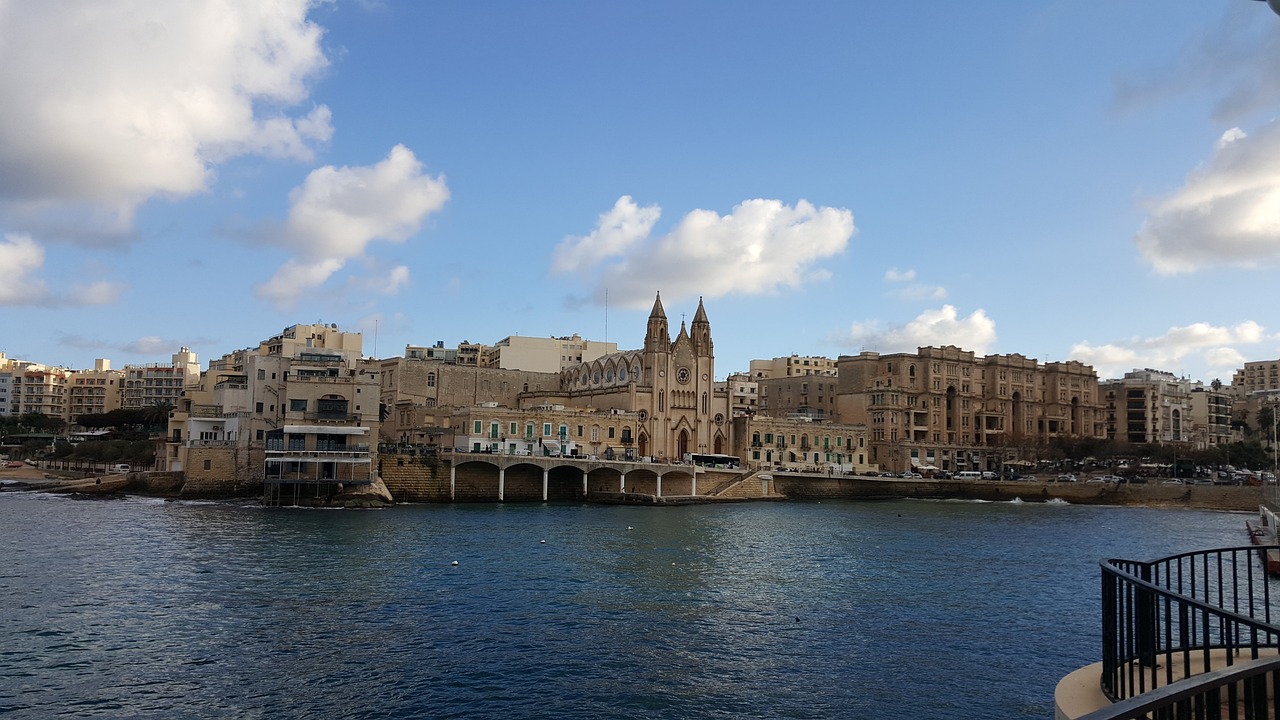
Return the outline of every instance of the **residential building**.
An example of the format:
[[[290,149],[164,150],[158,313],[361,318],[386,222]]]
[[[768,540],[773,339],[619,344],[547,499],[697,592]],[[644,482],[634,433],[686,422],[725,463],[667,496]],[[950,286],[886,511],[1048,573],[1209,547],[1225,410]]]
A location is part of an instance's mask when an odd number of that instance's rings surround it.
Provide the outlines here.
[[[837,379],[833,375],[818,374],[762,379],[756,381],[759,392],[759,412],[778,418],[796,417],[815,420],[832,419],[837,416],[836,407]]]
[[[1280,391],[1280,359],[1272,360],[1249,362],[1244,363],[1244,367],[1235,371],[1231,384],[1231,391],[1239,398],[1243,398],[1252,393],[1267,391]]]
[[[839,423],[866,424],[871,453],[869,461],[896,472],[915,467],[932,466],[944,471],[975,471],[998,470],[1006,463],[1036,460],[1041,450],[1053,441],[1074,438],[1100,438],[1104,431],[1094,369],[1074,361],[1043,364],[1018,354],[977,356],[972,352],[948,346],[918,348],[918,352],[883,355],[872,351],[838,359],[837,416]]]
[[[759,386],[750,374],[741,372],[730,374],[724,382],[715,382],[716,391],[727,394],[729,398],[731,417],[738,417],[753,414],[760,410]]]
[[[172,354],[172,362],[140,365],[126,365],[124,369],[125,378],[121,406],[128,409],[139,409],[157,405],[176,406],[186,386],[198,382],[200,367],[196,354],[186,347],[182,347],[179,352]]]
[[[454,411],[452,427],[452,445],[473,452],[489,452],[499,454],[541,456],[591,457],[605,459],[623,459],[633,455],[636,429],[639,424],[638,414],[619,411],[604,412],[592,409],[568,408],[561,405],[545,405],[519,409],[499,406],[496,402],[474,406]]]
[[[100,415],[121,408],[123,404],[123,392],[126,374],[124,370],[111,370],[109,359],[95,359],[94,370],[82,370],[71,372],[67,382],[68,408],[68,421],[74,423],[83,415]]]
[[[481,361],[482,367],[521,370],[549,373],[557,373],[586,361],[594,360],[605,355],[617,352],[617,344],[586,340],[575,334],[571,336],[545,338],[539,337],[509,336],[484,349]]]
[[[1190,399],[1192,430],[1192,442],[1195,449],[1208,449],[1233,442],[1232,421],[1235,397],[1228,389],[1223,389],[1218,382],[1206,388],[1197,382],[1191,389]]]
[[[829,358],[818,356],[801,356],[793,354],[787,357],[780,357],[769,359],[751,360],[749,364],[749,373],[752,378],[759,380],[816,375],[833,376],[837,374],[837,363]]]
[[[453,423],[454,412],[460,409],[490,403],[511,408],[518,407],[521,393],[559,391],[561,374],[464,366],[443,360],[407,357],[377,360],[381,375],[380,401],[385,419],[381,426],[381,441],[449,448],[453,446],[444,438]]]
[[[67,421],[66,386],[70,371],[65,368],[31,364],[19,372],[14,372],[11,405],[13,415],[21,415],[31,413],[38,413],[50,417]]]
[[[450,363],[457,363],[458,347],[445,348],[443,341],[438,341],[433,346],[418,346],[406,345],[404,358],[418,360],[438,360]]]
[[[1148,369],[1127,372],[1122,378],[1103,381],[1098,385],[1105,409],[1106,437],[1123,443],[1140,444],[1189,443],[1194,440],[1191,393],[1194,383],[1168,372]]]
[[[265,481],[276,493],[311,485],[317,493],[329,492],[343,484],[368,484],[376,478],[380,370],[375,362],[362,360],[361,334],[341,332],[336,325],[294,325],[256,347],[237,351],[212,362],[174,412],[165,453],[167,469],[185,471],[189,484]]]
[[[868,438],[865,426],[772,417],[765,415],[757,414],[752,416],[740,416],[733,419],[734,455],[738,456],[745,467],[753,469],[779,468],[833,474],[863,474],[880,469],[869,460]]]

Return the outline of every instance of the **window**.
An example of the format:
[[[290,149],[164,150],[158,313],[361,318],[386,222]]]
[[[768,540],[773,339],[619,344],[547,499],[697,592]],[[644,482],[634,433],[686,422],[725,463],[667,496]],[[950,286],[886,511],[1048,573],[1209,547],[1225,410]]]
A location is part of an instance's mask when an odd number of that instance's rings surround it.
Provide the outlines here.
[[[612,440],[615,436],[615,430],[617,430],[613,427],[608,427],[607,437]]]
[[[509,427],[508,434],[512,435],[516,435],[518,431],[518,423],[513,421],[509,423]]]
[[[260,381],[265,380],[265,370],[260,368],[257,372],[257,379]]]
[[[543,436],[549,436],[552,434],[551,431],[552,426],[551,423],[544,423],[542,432]]]
[[[478,420],[473,420],[473,434],[480,434],[482,431],[482,421]]]
[[[255,408],[257,413],[262,413],[264,410],[264,406],[262,402],[258,402],[257,404],[256,402]]]
[[[211,468],[211,460],[207,459],[203,461],[203,469],[206,470],[210,470]]]
[[[427,378],[427,387],[435,387],[436,383],[436,377],[435,373],[428,373]]]
[[[290,411],[295,412],[305,412],[307,408],[307,399],[290,399]]]

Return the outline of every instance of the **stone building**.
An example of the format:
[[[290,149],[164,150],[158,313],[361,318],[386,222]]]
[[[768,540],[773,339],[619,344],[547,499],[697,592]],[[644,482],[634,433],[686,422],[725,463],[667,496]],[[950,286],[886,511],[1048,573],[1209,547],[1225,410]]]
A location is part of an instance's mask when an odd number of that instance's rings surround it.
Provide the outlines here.
[[[815,374],[763,379],[756,381],[759,392],[759,412],[780,418],[793,417],[815,420],[832,419],[837,417],[836,397],[837,391],[837,380],[833,375]]]
[[[1244,363],[1244,367],[1235,371],[1231,383],[1231,391],[1239,398],[1243,398],[1252,393],[1271,391],[1280,393],[1280,359]]]
[[[753,469],[779,468],[833,474],[863,474],[879,469],[870,459],[866,426],[770,417],[758,414],[753,416],[740,416],[733,419],[734,455],[738,456],[745,467]]]
[[[637,413],[565,407],[561,405],[544,405],[520,409],[499,406],[495,402],[456,410],[453,415],[452,434],[453,445],[471,452],[536,456],[557,456],[619,460],[635,460]]]
[[[1207,388],[1197,383],[1191,389],[1190,400],[1193,448],[1202,450],[1233,443],[1232,421],[1235,399],[1233,394],[1216,383]]]
[[[439,360],[404,357],[378,361],[381,378],[380,399],[385,420],[381,430],[381,442],[422,445],[446,449],[455,446],[443,438],[452,425],[453,413],[458,409],[490,404],[512,408],[519,407],[522,392],[559,391],[561,374],[484,368]]]
[[[492,346],[486,348],[481,359],[481,366],[491,368],[514,369],[547,373],[557,373],[608,354],[617,353],[617,343],[586,340],[575,334],[567,337],[543,337],[510,336],[498,341]]]
[[[176,406],[186,386],[198,382],[200,367],[196,354],[186,347],[182,347],[178,353],[173,354],[171,362],[140,365],[126,365],[124,369],[125,378],[122,396],[122,407],[129,409],[140,409],[156,405]]]
[[[1000,470],[1004,463],[1035,460],[1043,447],[1057,439],[1103,437],[1104,428],[1094,369],[1074,361],[1043,364],[1018,354],[975,357],[974,352],[948,347],[920,347],[917,353],[879,354],[871,351],[838,359],[837,415],[841,423],[866,424],[871,451],[870,461],[895,472],[928,465],[944,471]]]

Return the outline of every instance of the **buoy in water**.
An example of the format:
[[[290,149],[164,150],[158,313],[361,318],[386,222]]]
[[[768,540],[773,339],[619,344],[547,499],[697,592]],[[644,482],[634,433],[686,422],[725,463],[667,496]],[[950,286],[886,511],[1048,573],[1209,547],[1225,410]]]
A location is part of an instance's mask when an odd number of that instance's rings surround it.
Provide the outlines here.
[[[544,539],[542,540],[540,540],[541,545],[546,543],[546,540]]]
[[[452,561],[451,565],[454,566],[458,566],[459,564],[459,562],[455,560],[456,561]]]

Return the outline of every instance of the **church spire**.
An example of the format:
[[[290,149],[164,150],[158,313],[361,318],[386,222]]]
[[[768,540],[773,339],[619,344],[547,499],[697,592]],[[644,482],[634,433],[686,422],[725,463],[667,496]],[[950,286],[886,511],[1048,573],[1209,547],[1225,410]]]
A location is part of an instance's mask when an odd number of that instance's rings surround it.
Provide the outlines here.
[[[711,339],[710,324],[703,303],[702,297],[700,295],[698,307],[690,327],[691,337],[695,350],[699,355],[708,356],[713,356],[713,347]]]
[[[644,351],[661,352],[669,352],[671,343],[666,315],[662,306],[659,291],[649,318],[644,346]]]

